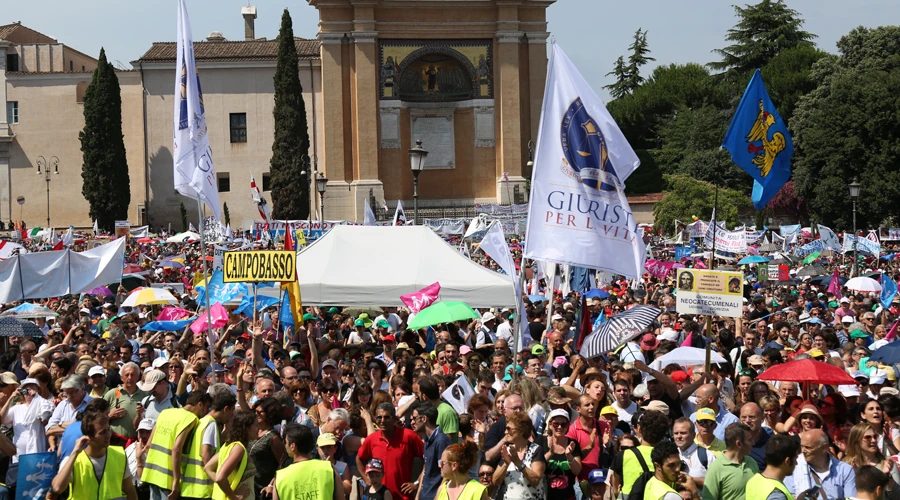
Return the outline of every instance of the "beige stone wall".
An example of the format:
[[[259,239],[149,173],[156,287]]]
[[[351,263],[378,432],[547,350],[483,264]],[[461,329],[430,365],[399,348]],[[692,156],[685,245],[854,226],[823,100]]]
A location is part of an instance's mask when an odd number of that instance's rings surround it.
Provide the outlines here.
[[[231,191],[219,193],[220,202],[228,204],[233,229],[260,218],[250,196],[249,185],[251,173],[261,190],[263,174],[268,172],[274,133],[273,107],[274,103],[274,62],[221,65],[199,65],[209,135],[217,174],[229,173]],[[174,65],[144,64],[144,82],[147,92],[148,158],[150,202],[150,222],[155,226],[170,222],[180,230],[180,202],[184,202],[196,227],[197,210],[195,201],[181,196],[174,191],[172,150],[173,118]],[[317,60],[312,69],[312,77],[308,61],[300,61],[300,78],[303,89],[309,127],[313,127],[312,85],[311,78],[315,80],[317,118],[315,122],[319,130],[316,140],[320,159],[323,145],[321,110],[321,77]],[[247,113],[247,143],[230,143],[230,113]],[[271,203],[271,192],[264,192],[266,199]],[[312,155],[312,132],[310,138]]]
[[[21,211],[22,217],[29,226],[46,226],[47,212],[46,183],[43,175],[37,175],[36,157],[42,156],[49,161],[53,155],[59,158],[59,175],[51,175],[50,190],[50,209],[51,225],[55,227],[88,227],[92,225],[88,204],[81,193],[82,185],[81,175],[82,157],[78,135],[84,125],[83,104],[76,102],[76,88],[79,83],[90,81],[91,74],[6,75],[7,100],[19,102],[19,123],[9,127],[16,136],[10,147],[10,205],[0,208],[0,215],[8,218],[11,209],[13,218],[19,219],[19,206],[14,202],[17,196],[25,196],[26,202]],[[137,207],[143,200],[143,126],[141,118],[140,75],[134,72],[118,73],[123,105],[123,132],[131,181],[131,204],[128,218],[137,222]]]

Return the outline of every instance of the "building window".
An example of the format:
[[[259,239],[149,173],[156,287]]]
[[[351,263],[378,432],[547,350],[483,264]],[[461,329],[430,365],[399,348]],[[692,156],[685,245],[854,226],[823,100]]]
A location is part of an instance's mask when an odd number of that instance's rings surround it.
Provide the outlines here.
[[[11,124],[15,124],[19,123],[19,109],[17,101],[7,101],[7,123]]]
[[[246,113],[230,113],[230,143],[243,143],[247,142],[247,132]]]
[[[230,192],[230,176],[228,172],[218,172],[217,174],[218,188],[218,192]]]
[[[265,193],[266,192],[271,190],[270,181],[270,174],[266,173],[264,173],[262,179],[262,189]]]
[[[7,54],[6,67],[8,72],[15,72],[19,71],[19,58],[18,54]]]

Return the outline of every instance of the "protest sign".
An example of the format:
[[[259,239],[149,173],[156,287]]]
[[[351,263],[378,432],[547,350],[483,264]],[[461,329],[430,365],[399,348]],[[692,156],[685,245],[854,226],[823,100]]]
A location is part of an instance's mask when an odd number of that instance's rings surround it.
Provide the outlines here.
[[[201,230],[203,231],[204,238],[208,242],[217,242],[225,240],[225,227],[213,216],[203,218]]]
[[[213,262],[212,271],[224,269],[224,254],[227,248],[216,245],[214,248],[213,257]]]
[[[131,236],[130,231],[130,221],[126,220],[122,221],[115,221],[115,234],[116,238],[127,237]]]
[[[223,259],[223,283],[246,282],[264,282],[273,281],[288,282],[296,280],[296,251],[265,250],[261,251],[225,251]]]
[[[677,276],[677,294],[676,311],[681,314],[695,314],[714,315],[732,317],[740,317],[742,313],[743,298],[742,294],[743,284],[743,278],[741,272],[699,270],[693,269],[679,269]]]
[[[854,235],[845,233],[843,242],[842,251],[845,252],[853,251],[854,247],[854,241],[857,241],[858,249],[861,252],[869,254],[879,258],[881,251],[881,246],[879,243],[875,242],[870,239],[863,237],[858,238]]]
[[[722,251],[739,254],[747,253],[747,243],[746,232],[742,229],[734,231],[728,231],[721,228],[713,231],[711,227],[706,233],[705,242],[707,248],[713,248],[713,239],[715,242],[715,248],[717,252]]]
[[[779,264],[768,264],[767,270],[768,280],[773,281],[779,281]]]

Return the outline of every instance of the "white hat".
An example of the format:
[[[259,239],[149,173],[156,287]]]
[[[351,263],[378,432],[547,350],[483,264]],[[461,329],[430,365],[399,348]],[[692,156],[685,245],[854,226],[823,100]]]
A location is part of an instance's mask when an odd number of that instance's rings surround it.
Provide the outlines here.
[[[552,421],[553,418],[558,417],[566,417],[567,421],[571,419],[568,411],[564,409],[556,409],[552,410],[548,416],[547,421]]]
[[[870,373],[869,380],[869,384],[884,384],[887,379],[887,375],[885,371],[877,369]]]
[[[841,317],[841,322],[845,324],[850,324],[854,322],[854,318],[852,316],[846,315]]]
[[[167,380],[167,375],[163,372],[157,369],[151,369],[144,377],[144,382],[138,384],[139,388],[143,391],[148,392],[153,390],[159,382]]]
[[[23,380],[22,381],[20,387],[24,387],[27,385],[32,384],[36,386],[39,386],[39,382],[35,379],[30,377]]]
[[[140,421],[137,430],[152,430],[155,425],[155,420],[150,418],[145,418]]]
[[[88,373],[89,378],[94,376],[97,375],[101,375],[106,376],[106,372],[104,368],[103,367],[98,365],[91,368]]]
[[[811,320],[811,316],[809,313],[805,312],[799,316],[799,321],[800,323],[804,323],[809,322],[810,318]]]
[[[846,297],[840,297],[842,298],[838,301],[841,303],[850,303],[850,299]]]
[[[886,395],[897,396],[900,392],[896,388],[890,387],[884,387],[879,390],[879,395]]]
[[[161,357],[158,357],[153,360],[152,365],[153,368],[160,368],[168,364],[169,364],[169,360]]]
[[[482,322],[485,323],[487,322],[495,319],[495,315],[491,312],[485,312],[482,317]]]
[[[565,318],[561,315],[559,314],[555,314],[551,317],[551,321],[555,321],[564,319]]]
[[[79,312],[81,313],[79,314],[85,314],[90,315],[91,313],[91,311],[87,308],[81,308]]]
[[[678,332],[671,328],[663,328],[658,338],[661,340],[677,341],[679,337],[679,332]]]
[[[839,393],[846,398],[855,396],[857,397],[861,395],[857,386],[853,384],[848,385],[839,385],[837,388]]]

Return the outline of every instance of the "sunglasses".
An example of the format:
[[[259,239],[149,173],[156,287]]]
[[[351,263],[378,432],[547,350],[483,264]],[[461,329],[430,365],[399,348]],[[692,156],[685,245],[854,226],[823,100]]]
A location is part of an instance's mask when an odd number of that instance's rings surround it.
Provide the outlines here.
[[[379,416],[375,416],[373,419],[373,420],[378,421],[384,421],[389,420],[394,417],[392,417],[387,415],[383,415]]]
[[[713,421],[707,420],[703,420],[705,421],[697,421],[697,425],[701,426],[702,427],[711,427],[716,425],[717,423]]]
[[[493,472],[479,472],[478,475],[480,477],[491,477],[493,476]]]

